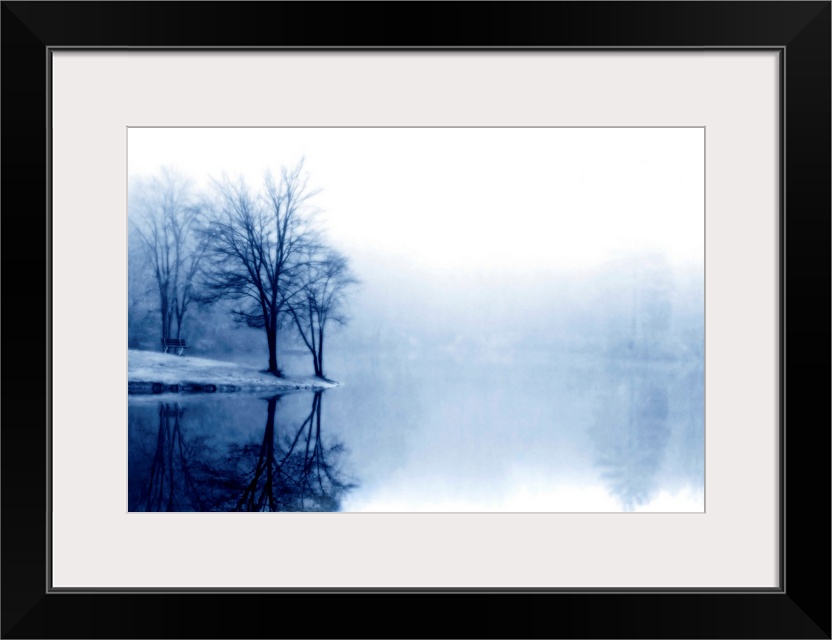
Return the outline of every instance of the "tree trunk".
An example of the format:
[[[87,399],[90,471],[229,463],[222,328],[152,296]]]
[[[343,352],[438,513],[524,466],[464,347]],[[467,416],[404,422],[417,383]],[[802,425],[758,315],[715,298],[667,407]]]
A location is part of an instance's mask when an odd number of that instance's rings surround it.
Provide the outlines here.
[[[318,359],[319,349],[319,345],[316,345],[315,340],[315,333],[314,322],[310,313],[310,328],[311,346],[310,351],[312,355],[313,359],[314,372],[316,376],[320,376],[320,372]]]
[[[169,321],[166,308],[163,305],[161,315],[162,326],[161,328],[162,338],[165,339],[169,338]]]
[[[271,323],[266,323],[266,329],[269,353],[269,357],[268,372],[280,378],[281,373],[278,367],[277,362],[276,350],[277,348],[277,329],[275,324]]]
[[[319,327],[318,354],[318,360],[316,368],[317,369],[316,373],[319,377],[324,378],[323,363],[323,340],[324,336],[322,323]]]
[[[319,347],[316,343],[315,336],[315,329],[314,316],[310,299],[309,306],[309,322],[311,346],[310,349],[313,359],[313,364],[315,375],[320,377],[320,372],[318,360],[318,355]]]

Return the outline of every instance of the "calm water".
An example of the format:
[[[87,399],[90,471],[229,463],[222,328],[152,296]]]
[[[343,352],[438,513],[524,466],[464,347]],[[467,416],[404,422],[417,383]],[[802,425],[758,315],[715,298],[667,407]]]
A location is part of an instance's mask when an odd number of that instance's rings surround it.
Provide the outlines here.
[[[133,397],[129,401],[129,510],[140,511],[701,511],[704,507],[703,373],[700,359],[689,365],[678,360],[636,359],[623,354],[594,361],[575,353],[542,359],[513,357],[511,362],[465,363],[454,357],[399,357],[386,360],[357,356],[334,365],[344,386],[319,393],[301,392],[272,397],[231,394],[200,394]]]

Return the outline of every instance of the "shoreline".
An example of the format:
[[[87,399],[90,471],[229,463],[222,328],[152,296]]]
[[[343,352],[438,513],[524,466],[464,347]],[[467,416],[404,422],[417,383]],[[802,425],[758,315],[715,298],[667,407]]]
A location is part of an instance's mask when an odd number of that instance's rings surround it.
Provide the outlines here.
[[[320,391],[337,387],[340,383],[315,377],[277,377],[252,367],[235,363],[188,356],[180,356],[147,351],[128,350],[128,395],[153,395],[175,393],[232,393],[259,392]]]

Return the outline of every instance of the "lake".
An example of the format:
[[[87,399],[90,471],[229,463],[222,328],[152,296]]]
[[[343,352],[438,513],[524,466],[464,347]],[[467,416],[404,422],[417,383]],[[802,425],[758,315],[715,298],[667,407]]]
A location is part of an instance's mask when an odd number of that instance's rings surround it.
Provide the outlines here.
[[[330,375],[343,385],[323,392],[299,392],[270,397],[230,393],[130,396],[128,410],[129,511],[559,512],[704,511],[704,377],[701,357],[637,357],[622,350],[594,358],[577,350],[532,351],[478,358],[462,351],[403,352],[392,355],[341,354],[329,363]],[[301,371],[306,363],[300,358],[289,364]]]

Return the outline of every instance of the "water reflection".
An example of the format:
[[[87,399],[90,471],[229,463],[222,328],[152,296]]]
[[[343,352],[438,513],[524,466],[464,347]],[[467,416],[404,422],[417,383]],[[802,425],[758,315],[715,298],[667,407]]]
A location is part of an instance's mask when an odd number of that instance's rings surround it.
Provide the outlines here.
[[[348,479],[342,468],[345,451],[340,442],[323,438],[322,417],[323,391],[311,394],[311,407],[303,413],[299,425],[289,418],[277,419],[281,396],[266,398],[266,425],[248,431],[248,442],[244,442],[246,433],[238,434],[231,428],[232,440],[223,442],[220,436],[224,431],[219,420],[212,420],[216,437],[188,435],[186,412],[179,402],[159,404],[156,445],[143,475],[140,462],[131,463],[131,486],[141,474],[141,491],[131,493],[130,511],[339,511],[343,496],[356,485]],[[204,426],[204,421],[196,421],[195,434]],[[149,411],[139,409],[145,420],[152,415]],[[253,439],[252,434],[263,434]]]
[[[597,453],[596,461],[607,489],[620,502],[622,510],[631,511],[650,502],[658,491],[681,487],[701,487],[704,473],[703,426],[704,384],[703,335],[694,328],[681,341],[682,329],[673,326],[675,287],[666,263],[660,255],[639,261],[618,264],[609,284],[604,314],[607,319],[607,346],[599,388],[595,423],[591,430]]]
[[[155,450],[147,479],[143,489],[141,504],[137,510],[150,511],[200,511],[204,510],[191,470],[193,450],[197,443],[188,446],[183,440],[181,425],[183,410],[179,403],[160,404],[158,416],[158,430]]]
[[[234,487],[233,494],[240,493],[233,510],[238,511],[340,511],[340,496],[355,486],[340,477],[336,463],[344,448],[339,442],[326,448],[321,437],[321,410],[323,392],[313,394],[311,409],[299,428],[292,430],[280,437],[275,430],[275,414],[279,395],[268,400],[267,419],[262,442],[257,448],[251,445],[231,448],[228,460],[235,470],[231,477],[245,482],[244,486]]]
[[[670,431],[668,424],[669,408],[667,383],[660,376],[640,371],[628,371],[628,366],[618,366],[609,375],[619,377],[600,406],[598,420],[592,433],[598,450],[598,464],[602,471],[601,475],[611,495],[619,499],[623,510],[631,511],[649,501],[657,484],[657,476],[669,441]]]

